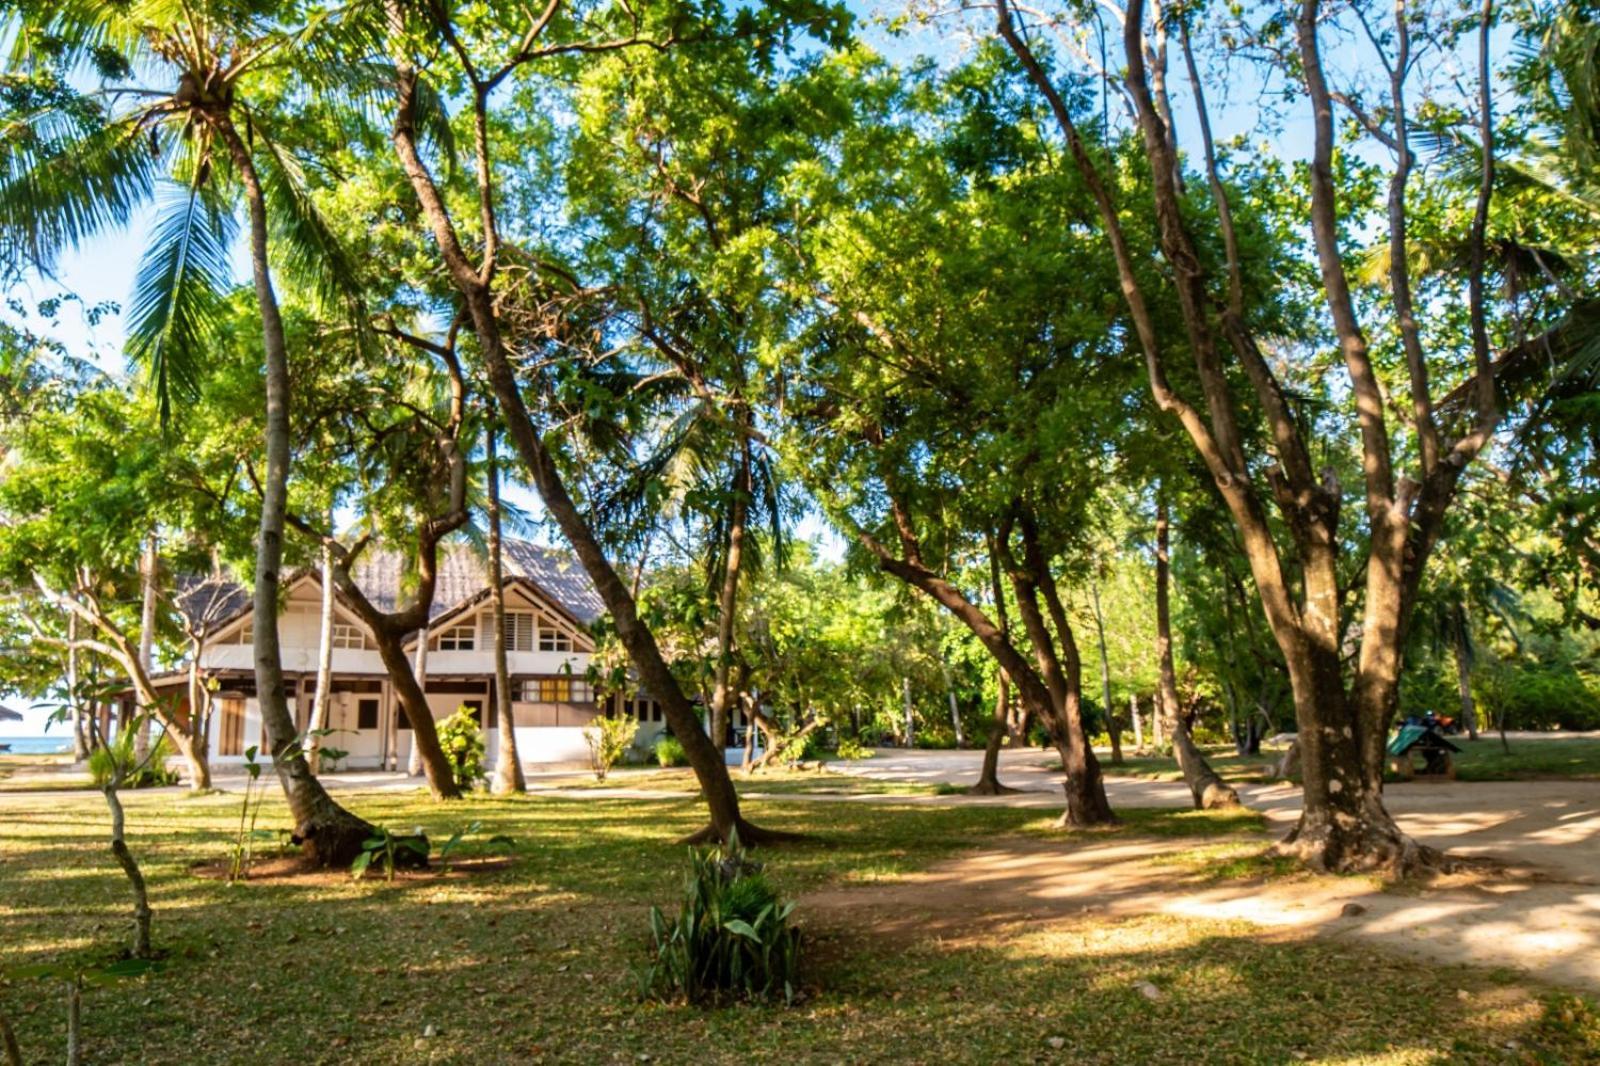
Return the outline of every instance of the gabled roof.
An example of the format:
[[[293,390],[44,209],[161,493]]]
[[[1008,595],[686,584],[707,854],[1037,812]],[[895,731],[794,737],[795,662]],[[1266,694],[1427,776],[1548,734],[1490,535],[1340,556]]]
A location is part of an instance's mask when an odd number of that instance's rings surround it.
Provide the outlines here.
[[[575,558],[564,552],[509,537],[502,545],[502,564],[506,578],[527,582],[581,626],[587,627],[604,613],[604,605],[587,575]],[[469,545],[453,545],[441,550],[435,594],[429,616],[431,622],[487,595],[487,560]],[[410,558],[395,550],[369,546],[359,559],[351,577],[379,610],[392,612],[413,584],[407,575]],[[236,582],[214,579],[189,579],[190,588],[180,581],[176,604],[192,622],[208,615],[207,607],[225,603],[227,611],[211,614],[213,629],[239,618],[250,610],[250,591]],[[303,569],[284,577],[285,588],[302,578],[320,579],[316,571]]]

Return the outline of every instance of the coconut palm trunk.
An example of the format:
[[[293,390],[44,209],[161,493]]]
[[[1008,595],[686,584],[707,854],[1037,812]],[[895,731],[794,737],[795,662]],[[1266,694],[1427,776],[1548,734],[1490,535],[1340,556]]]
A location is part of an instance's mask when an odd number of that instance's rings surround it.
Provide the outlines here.
[[[290,382],[285,332],[271,279],[268,256],[268,230],[265,197],[249,150],[225,113],[215,120],[245,191],[249,220],[252,281],[262,323],[265,359],[265,457],[253,603],[254,664],[258,706],[274,766],[294,821],[293,837],[313,863],[324,866],[347,865],[354,860],[375,828],[343,808],[328,795],[303,757],[288,703],[281,658],[278,618],[290,454]]]

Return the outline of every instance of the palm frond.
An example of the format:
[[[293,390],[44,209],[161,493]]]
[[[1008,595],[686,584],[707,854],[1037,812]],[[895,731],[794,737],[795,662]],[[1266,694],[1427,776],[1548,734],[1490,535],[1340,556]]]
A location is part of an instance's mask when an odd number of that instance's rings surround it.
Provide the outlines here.
[[[99,104],[68,88],[32,79],[0,75],[0,255],[11,264],[27,263],[44,273],[52,273],[59,254],[106,230],[124,225],[152,194],[163,154],[156,134],[143,132],[132,118],[113,122]]]
[[[197,395],[207,347],[216,341],[221,310],[233,283],[229,250],[237,229],[236,219],[210,190],[212,186],[195,183],[186,188],[177,186],[165,197],[137,274],[128,321],[127,353],[146,370],[157,397],[162,425],[168,424],[174,394],[186,399]]]
[[[273,247],[282,260],[286,278],[312,293],[326,311],[337,309],[350,318],[358,332],[366,325],[363,296],[356,265],[318,210],[301,165],[269,138],[258,137],[256,142],[263,150],[260,172],[270,208],[269,217]]]

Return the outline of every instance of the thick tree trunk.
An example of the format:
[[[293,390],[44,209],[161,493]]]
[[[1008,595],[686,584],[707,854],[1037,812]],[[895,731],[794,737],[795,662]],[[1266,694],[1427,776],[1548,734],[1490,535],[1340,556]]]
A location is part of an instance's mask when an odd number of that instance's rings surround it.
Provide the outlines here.
[[[306,755],[312,774],[320,773],[321,731],[326,728],[331,685],[335,603],[331,548],[324,544],[321,561],[321,591],[318,662],[315,693],[308,723],[306,742]],[[332,515],[330,510],[329,520],[331,529]]]
[[[1160,684],[1158,703],[1160,718],[1164,720],[1173,742],[1174,753],[1196,809],[1214,809],[1240,806],[1238,794],[1216,774],[1193,741],[1189,726],[1179,707],[1171,632],[1170,587],[1170,537],[1168,507],[1164,497],[1158,497],[1156,524],[1156,590],[1157,644]]]
[[[398,635],[382,631],[374,631],[374,638],[397,699],[411,729],[413,753],[420,762],[433,798],[438,800],[457,799],[462,796],[462,784],[456,780],[453,769],[443,750],[432,714],[422,687],[413,671]]]
[[[158,571],[157,542],[156,534],[153,529],[147,536],[140,563],[141,585],[141,602],[139,656],[141,668],[150,673],[154,672],[154,643],[156,620]],[[140,719],[134,749],[135,757],[142,762],[149,753],[153,718],[147,715]]]
[[[727,744],[731,703],[734,697],[729,681],[733,663],[738,590],[751,491],[751,454],[748,433],[741,433],[739,461],[731,488],[731,499],[723,578],[718,600],[718,630],[714,688],[710,705],[710,735],[714,745],[721,749]],[[747,418],[741,418],[737,424],[741,430],[747,429]]]
[[[485,434],[487,463],[486,488],[490,592],[494,634],[495,697],[497,725],[496,761],[491,789],[496,795],[526,792],[526,783],[517,748],[510,682],[504,639],[504,583],[502,557],[501,515],[496,447],[496,430],[492,421]]]
[[[425,626],[417,634],[417,646],[414,657],[414,674],[417,686],[424,692],[424,704],[427,682],[427,657],[430,634]],[[407,754],[406,772],[409,777],[417,777],[423,775],[423,763],[420,749],[416,741],[413,730],[408,728],[408,732],[412,732],[412,742]],[[399,715],[410,725],[412,718],[401,706]],[[428,715],[431,721],[431,708]]]
[[[227,144],[238,176],[244,185],[249,209],[253,284],[262,321],[265,357],[265,462],[252,617],[257,700],[273,763],[295,824],[293,840],[302,845],[308,858],[319,866],[348,865],[361,853],[362,843],[372,835],[375,828],[334,802],[304,761],[288,706],[281,660],[278,620],[279,594],[290,456],[289,375],[285,335],[269,272],[265,200],[248,150],[232,125],[224,119],[219,130]]]

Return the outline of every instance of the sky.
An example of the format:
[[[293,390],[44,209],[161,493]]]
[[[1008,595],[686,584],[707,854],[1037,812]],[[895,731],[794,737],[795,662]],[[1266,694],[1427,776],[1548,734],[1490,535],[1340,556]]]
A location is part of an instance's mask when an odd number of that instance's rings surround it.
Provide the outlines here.
[[[28,325],[64,343],[72,353],[93,359],[109,369],[122,367],[122,315],[108,314],[92,326],[82,309],[108,303],[127,304],[152,212],[146,211],[123,230],[104,234],[88,245],[63,257],[55,279],[35,278],[8,294],[30,305],[68,291],[76,295],[82,304],[65,303],[53,323],[31,318]],[[1219,143],[1239,133],[1263,152],[1302,158],[1308,149],[1307,123],[1289,123],[1287,134],[1269,135],[1255,126],[1261,100],[1271,88],[1247,67],[1205,86]],[[963,25],[948,20],[898,36],[886,34],[881,20],[904,6],[858,3],[850,4],[862,21],[858,28],[870,45],[894,61],[930,54],[945,62],[958,57],[972,40]],[[802,519],[796,534],[817,544],[820,557],[837,559],[843,554],[843,541],[815,511]],[[1367,77],[1372,67],[1371,57],[1362,60],[1359,49],[1328,48],[1330,66],[1342,65],[1345,79]],[[1175,78],[1180,116],[1179,140],[1192,152],[1198,148],[1198,134],[1185,101],[1184,79]],[[508,501],[534,517],[543,513],[536,496],[524,486],[511,484],[504,489]],[[24,723],[0,723],[0,737],[39,734],[41,714],[31,712]],[[249,280],[243,240],[236,249],[237,276],[242,285]],[[1173,57],[1174,75],[1181,75],[1181,55]],[[15,709],[23,709],[17,699],[10,700]]]

